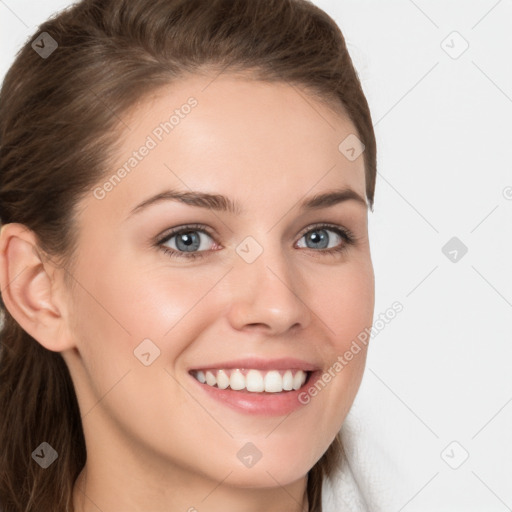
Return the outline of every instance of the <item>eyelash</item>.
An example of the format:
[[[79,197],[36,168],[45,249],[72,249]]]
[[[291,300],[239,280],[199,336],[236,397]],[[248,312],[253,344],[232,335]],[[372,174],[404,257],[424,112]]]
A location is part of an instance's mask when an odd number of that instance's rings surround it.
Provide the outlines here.
[[[192,224],[177,228],[168,233],[156,243],[156,246],[162,249],[164,253],[172,257],[192,259],[202,258],[211,251],[203,251],[191,252],[177,251],[163,245],[176,235],[184,233],[197,231],[202,232],[213,238],[213,236],[205,225],[199,224]],[[333,231],[341,237],[345,241],[342,245],[335,248],[319,250],[311,249],[314,252],[319,252],[328,255],[334,255],[342,253],[347,250],[349,245],[354,245],[356,238],[354,234],[346,228],[342,228],[339,226],[324,223],[322,224],[314,225],[301,233],[299,239],[310,232],[325,229]]]

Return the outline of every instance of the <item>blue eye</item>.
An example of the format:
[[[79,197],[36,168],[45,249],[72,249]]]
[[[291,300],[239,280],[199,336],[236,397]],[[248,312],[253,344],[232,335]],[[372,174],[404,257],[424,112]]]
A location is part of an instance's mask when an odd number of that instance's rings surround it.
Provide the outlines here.
[[[346,232],[338,228],[331,227],[331,228],[321,226],[307,231],[301,238],[306,238],[306,247],[312,249],[326,249],[333,237],[327,234],[330,232],[335,234],[337,238],[342,240],[346,244],[348,240],[348,236]],[[341,250],[337,249],[339,245],[334,246],[329,249]],[[344,249],[345,244],[341,247]]]
[[[208,232],[208,228],[201,224],[193,224],[174,229],[156,244],[159,247],[167,254],[172,257],[183,257],[191,259],[202,257],[209,254],[208,243],[204,243],[203,239],[205,235],[213,240],[212,235]],[[348,229],[326,224],[321,224],[302,232],[301,237],[306,239],[306,249],[321,249],[313,251],[328,255],[336,253],[340,253],[347,250],[349,246],[355,244],[355,237]],[[328,247],[333,239],[338,239],[338,243],[333,247]],[[175,247],[168,247],[169,242]],[[334,237],[328,233],[335,233]]]
[[[204,248],[201,238],[198,234],[206,235],[211,238],[205,227],[201,225],[191,225],[176,229],[167,234],[164,239],[159,242],[159,244],[167,255],[168,254],[172,257],[181,257],[192,258],[203,257],[205,252],[207,252]],[[175,248],[164,245],[171,241],[171,240],[175,239]],[[196,251],[201,248],[203,250]]]

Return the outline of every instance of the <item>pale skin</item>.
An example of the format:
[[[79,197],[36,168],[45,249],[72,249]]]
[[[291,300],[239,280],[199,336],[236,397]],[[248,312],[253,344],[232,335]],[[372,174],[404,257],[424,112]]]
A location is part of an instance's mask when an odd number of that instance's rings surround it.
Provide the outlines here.
[[[75,512],[159,512],[236,510],[242,512],[307,510],[307,473],[328,448],[352,405],[365,368],[366,347],[308,404],[285,416],[248,415],[202,395],[186,370],[212,362],[252,356],[263,358],[297,357],[327,370],[361,332],[372,325],[374,304],[374,277],[368,237],[367,206],[353,199],[307,212],[297,205],[306,198],[336,189],[349,188],[365,199],[364,156],[351,161],[337,149],[341,141],[356,130],[351,122],[301,90],[284,83],[267,84],[225,74],[214,79],[194,75],[161,90],[122,119],[131,128],[121,132],[121,144],[108,179],[171,113],[193,95],[198,104],[129,174],[100,200],[89,193],[79,208],[78,256],[72,271],[74,289],[66,287],[63,270],[41,254],[34,233],[17,223],[2,228],[0,243],[0,282],[5,305],[23,328],[48,350],[60,352],[69,367],[80,407],[89,458],[74,488]],[[245,209],[240,215],[164,200],[130,215],[132,209],[146,199],[167,189],[223,194]],[[153,243],[171,228],[203,223],[211,233],[195,229],[205,256],[194,260],[169,256]],[[348,229],[355,235],[355,242],[337,254],[322,252],[347,243],[328,228],[328,249],[306,246],[307,235],[321,222]],[[150,339],[160,349],[160,356],[145,367],[133,353],[144,339]],[[250,265],[235,251],[238,245],[250,235],[264,251]],[[263,454],[258,463],[248,469],[236,454],[249,441]],[[164,245],[178,251],[175,236]]]

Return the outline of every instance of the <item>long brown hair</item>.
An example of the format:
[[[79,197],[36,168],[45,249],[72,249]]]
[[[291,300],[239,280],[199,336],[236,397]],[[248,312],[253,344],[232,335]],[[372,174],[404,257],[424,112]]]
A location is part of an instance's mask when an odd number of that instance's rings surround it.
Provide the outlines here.
[[[301,88],[352,121],[363,144],[367,198],[372,212],[376,173],[376,147],[370,111],[340,29],[326,13],[307,0],[83,0],[43,23],[19,52],[5,78],[0,93],[0,223],[18,222],[34,232],[44,253],[70,266],[76,247],[75,230],[76,204],[108,171],[111,154],[123,125],[123,116],[147,94],[192,72],[251,72],[254,79],[270,82],[285,82]],[[3,324],[0,334],[0,503],[4,512],[71,512],[73,485],[86,460],[86,448],[77,399],[69,371],[60,354],[44,348],[17,324],[1,301]],[[321,512],[321,483],[341,461],[343,451],[339,434],[308,474],[307,491],[310,511]],[[32,451],[45,440],[58,452],[57,462],[44,470],[32,460]],[[59,45],[45,57],[37,48],[53,49],[46,33]]]

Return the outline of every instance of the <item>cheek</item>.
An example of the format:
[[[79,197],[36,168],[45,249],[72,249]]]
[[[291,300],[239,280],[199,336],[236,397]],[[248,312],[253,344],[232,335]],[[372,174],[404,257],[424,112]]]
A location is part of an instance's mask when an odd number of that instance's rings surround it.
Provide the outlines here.
[[[311,293],[314,305],[313,310],[320,320],[316,325],[325,327],[326,344],[323,348],[327,364],[321,379],[304,397],[316,411],[312,416],[323,418],[324,424],[331,426],[333,435],[340,427],[357,393],[364,371],[374,312],[374,274],[370,258],[361,259],[340,267],[328,275],[316,275],[315,284],[316,294]]]
[[[349,348],[352,341],[360,334],[370,329],[373,321],[374,305],[374,277],[373,268],[370,260],[365,258],[355,262],[316,276],[310,279],[311,290],[310,294],[314,312],[324,324],[326,333],[331,342],[331,347],[335,352],[334,356],[341,354]]]
[[[174,333],[179,333],[179,338],[187,338],[186,333],[192,317],[196,320],[195,310],[200,309],[201,300],[217,279],[212,273],[206,279],[202,279],[189,270],[171,270],[163,268],[148,272],[134,264],[129,268],[121,268],[114,264],[101,265],[101,275],[85,268],[79,277],[85,285],[73,298],[81,331],[94,332],[96,337],[107,338],[111,347],[122,357],[124,352],[130,353],[145,338],[152,339],[158,346],[164,338],[169,345],[168,338],[173,338],[172,349],[179,350]]]

